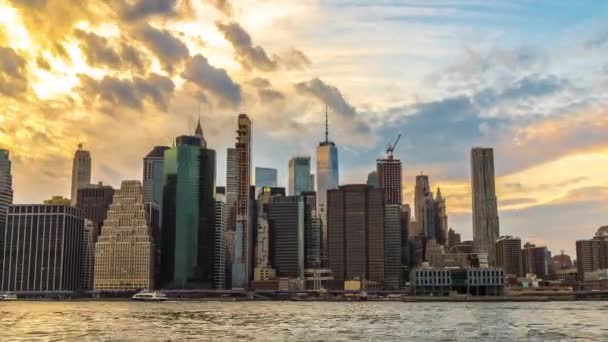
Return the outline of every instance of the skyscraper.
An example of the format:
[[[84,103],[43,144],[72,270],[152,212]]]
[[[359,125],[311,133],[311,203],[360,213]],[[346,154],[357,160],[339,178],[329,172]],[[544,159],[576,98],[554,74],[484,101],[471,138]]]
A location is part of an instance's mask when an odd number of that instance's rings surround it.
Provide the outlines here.
[[[269,187],[277,187],[277,170],[272,168],[256,167],[255,170],[255,184],[256,188]]]
[[[63,205],[13,205],[9,207],[5,235],[5,242],[2,254],[4,258],[4,265],[0,277],[0,292],[5,291],[70,291],[77,290],[80,282],[84,220],[80,209]]]
[[[416,225],[415,226],[416,230],[409,233],[413,236],[424,234],[428,231],[428,227],[426,217],[427,217],[426,210],[427,197],[429,196],[430,190],[430,186],[428,176],[422,174],[416,176],[415,194],[414,205]]]
[[[180,288],[210,288],[214,287],[215,233],[216,227],[213,221],[216,215],[215,200],[215,151],[203,147],[199,136],[178,136],[176,140],[176,146],[164,152],[164,178],[162,216],[161,280],[165,287]]]
[[[147,203],[153,203],[160,207],[162,206],[162,193],[164,165],[164,152],[170,147],[164,146],[156,146],[143,158],[143,180],[144,202]]]
[[[297,196],[304,192],[311,191],[311,186],[310,182],[311,178],[311,170],[310,157],[294,157],[289,160],[288,167],[288,194],[291,196]]]
[[[505,275],[509,275],[517,277],[522,275],[521,269],[522,263],[522,257],[521,240],[518,238],[510,236],[502,236],[496,242],[496,266],[503,268]]]
[[[377,160],[377,186],[384,189],[385,199],[385,205],[402,205],[402,165],[400,159],[394,159],[392,151],[391,149],[384,158]]]
[[[225,195],[221,194],[216,194],[215,199],[215,211],[214,248],[213,287],[216,289],[226,289],[226,243],[225,239],[227,218]]]
[[[402,241],[401,236],[402,232],[401,228],[402,220],[402,209],[401,205],[393,204],[389,204],[385,206],[384,213],[384,264],[385,280],[384,284],[387,289],[394,290],[399,289],[401,282],[401,263]]]
[[[9,156],[9,151],[4,149],[0,149],[0,272],[2,271],[3,261],[3,257],[2,253],[4,242],[4,234],[7,214],[10,206],[13,202],[12,176],[11,171],[11,162]]]
[[[93,242],[97,241],[97,238],[100,234],[103,223],[106,218],[109,207],[112,203],[114,194],[114,189],[110,186],[105,186],[101,183],[96,185],[90,184],[81,188],[77,192],[77,196],[76,207],[80,208],[83,212],[85,219],[91,220],[94,228],[93,237]]]
[[[300,196],[272,196],[268,205],[268,221],[271,233],[273,256],[272,263],[278,276],[297,278],[304,276],[305,262],[305,206],[304,197]]]
[[[346,185],[328,191],[327,229],[328,233],[328,259],[329,267],[334,273],[335,281],[342,282],[346,280],[359,279],[368,281],[369,288],[381,288],[385,279],[384,236],[384,209],[383,204],[384,194],[382,189],[377,189],[364,185]]]
[[[141,183],[135,180],[122,181],[121,187],[115,194],[98,240],[95,246],[94,290],[125,290],[148,289],[154,288],[154,276],[155,250],[150,227],[147,218]]]
[[[473,229],[474,253],[488,253],[488,261],[491,266],[495,265],[495,243],[499,236],[499,221],[497,209],[497,201],[495,189],[495,179],[493,150],[490,148],[473,148],[471,151],[471,177]]]
[[[435,237],[434,237],[438,244],[443,245],[447,244],[448,224],[447,209],[445,199],[442,195],[440,190],[438,187],[434,202],[434,216],[435,233]]]
[[[251,172],[251,157],[252,123],[247,114],[239,114],[238,119],[237,140],[235,146],[237,155],[238,185],[236,203],[236,243],[241,245],[235,248],[235,258],[232,271],[232,288],[247,288],[253,269],[253,237],[250,222],[250,194]]]
[[[203,130],[201,124],[200,118],[200,114],[199,113],[199,118],[197,124],[197,126],[195,130],[194,136],[199,138],[200,140],[200,146],[203,148],[207,148],[207,143],[205,138],[204,137]]]
[[[599,227],[593,239],[581,240],[576,241],[577,264],[578,280],[587,280],[586,273],[598,270],[599,269],[608,269],[608,226]]]
[[[378,173],[377,171],[373,171],[369,173],[367,177],[367,181],[366,184],[373,187],[378,187]]]
[[[94,236],[94,226],[92,221],[85,219],[83,234],[82,261],[80,283],[80,287],[85,290],[93,290],[94,268],[94,250],[95,245]]]
[[[543,246],[537,246],[530,243],[526,243],[522,252],[522,275],[533,274],[542,279],[548,275],[548,257],[547,248]]]
[[[90,184],[91,180],[91,159],[89,151],[83,149],[83,145],[79,143],[78,149],[75,153],[73,161],[72,177],[71,194],[71,202],[74,207],[77,202],[77,195],[78,189]]]
[[[337,189],[339,185],[339,176],[338,151],[333,141],[329,141],[328,120],[327,106],[326,108],[325,117],[325,140],[320,143],[316,150],[316,177],[317,185],[316,189],[317,193],[317,213],[320,217],[323,223],[323,245],[327,246],[327,191],[333,189]],[[327,251],[323,252],[326,256]]]

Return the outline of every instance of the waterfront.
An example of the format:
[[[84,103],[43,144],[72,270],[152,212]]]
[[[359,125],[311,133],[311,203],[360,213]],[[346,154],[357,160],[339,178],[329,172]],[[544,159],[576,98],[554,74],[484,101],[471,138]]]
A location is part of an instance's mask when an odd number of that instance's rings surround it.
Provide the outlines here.
[[[491,303],[416,303],[382,302],[337,303],[321,302],[175,302],[153,303],[116,302],[19,302],[0,302],[0,340],[43,340],[95,341],[99,340],[142,341],[192,340],[213,341],[393,341],[413,340],[436,341],[501,341],[505,340],[536,341],[600,341],[608,339],[608,327],[605,323],[608,312],[608,302]]]

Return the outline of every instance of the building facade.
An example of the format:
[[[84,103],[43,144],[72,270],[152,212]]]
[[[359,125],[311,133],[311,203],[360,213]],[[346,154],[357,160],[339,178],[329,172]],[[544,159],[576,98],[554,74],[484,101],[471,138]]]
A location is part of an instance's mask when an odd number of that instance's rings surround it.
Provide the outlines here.
[[[522,249],[521,240],[518,238],[510,236],[502,236],[496,242],[496,266],[501,267],[504,271],[505,275],[513,277],[518,277],[523,276],[521,268],[522,266]]]
[[[544,246],[537,246],[530,243],[526,243],[522,251],[522,275],[532,274],[536,275],[536,277],[544,279],[548,276],[548,257],[547,248]]]
[[[225,240],[227,221],[227,213],[225,196],[221,194],[216,194],[215,199],[215,216],[214,223],[215,227],[214,232],[214,251],[213,256],[214,260],[213,275],[213,287],[216,289],[226,289],[226,240]]]
[[[304,277],[305,261],[305,204],[304,197],[300,196],[272,196],[268,204],[268,221],[271,234],[271,245],[272,253],[271,262],[275,270],[278,277],[300,278]]]
[[[402,230],[401,226],[402,222],[402,205],[390,204],[385,206],[384,211],[384,270],[385,274],[384,287],[390,290],[396,290],[400,288],[401,282],[401,274],[402,270],[401,266],[402,240]]]
[[[310,157],[294,157],[289,160],[288,165],[288,194],[291,196],[298,196],[305,192],[310,191],[312,187],[310,183],[311,177],[311,170]]]
[[[495,188],[495,178],[493,149],[489,148],[473,148],[471,151],[471,178],[473,221],[473,231],[474,251],[477,253],[487,253],[489,264],[494,266],[496,257],[495,249],[495,243],[499,236],[499,221],[497,207],[497,200]]]
[[[76,207],[80,208],[83,212],[84,218],[92,221],[94,229],[93,236],[95,242],[100,234],[103,223],[107,216],[107,212],[113,200],[115,190],[110,186],[105,186],[101,183],[96,185],[91,184],[84,186],[78,190],[77,195]]]
[[[234,249],[236,250],[232,271],[232,288],[246,288],[251,278],[253,269],[253,236],[251,226],[251,205],[250,201],[251,165],[252,123],[252,122],[246,114],[240,114],[238,117],[238,126],[235,146],[237,157],[238,182],[236,204],[236,242],[241,245]]]
[[[376,189],[366,185],[346,185],[328,191],[328,210],[327,214],[328,246],[328,266],[334,273],[335,280],[339,282],[356,279],[366,280],[370,288],[382,288],[385,276],[384,257],[384,194],[382,189]]]
[[[400,159],[394,159],[392,154],[389,154],[386,158],[377,160],[377,187],[384,188],[385,200],[385,205],[402,205],[402,165]]]
[[[588,274],[601,269],[608,269],[608,226],[600,227],[592,239],[576,241],[577,265],[577,269],[579,280],[583,281],[589,278]]]
[[[164,152],[170,148],[166,146],[156,146],[143,158],[143,181],[144,203],[153,203],[160,207],[162,206],[163,183],[164,169]]]
[[[73,207],[62,205],[11,205],[9,209],[4,234],[4,247],[2,252],[4,263],[0,278],[0,291],[70,291],[77,290],[80,284],[84,222],[82,211]]]
[[[375,188],[376,187],[378,187],[378,173],[377,171],[373,171],[368,174],[366,184]]]
[[[278,185],[277,169],[271,168],[259,167],[255,167],[255,184],[256,188],[269,187],[277,187]]]
[[[112,204],[107,214],[107,218],[104,222],[101,233],[95,246],[94,290],[123,290],[154,289],[154,276],[155,252],[151,229],[148,222],[143,195],[142,184],[138,181],[131,180],[122,182],[120,190],[115,193]]]
[[[0,251],[4,248],[4,233],[8,211],[13,202],[12,173],[11,172],[11,162],[8,149],[0,149]],[[3,266],[3,254],[0,252],[0,273]]]
[[[92,221],[85,219],[83,234],[82,257],[82,261],[80,283],[80,288],[86,290],[93,290],[94,268],[94,256],[95,244],[94,235],[95,229]]]
[[[411,232],[412,236],[423,235],[429,230],[427,222],[428,213],[427,206],[427,197],[431,194],[429,180],[428,176],[422,174],[416,176],[415,193],[414,203],[415,219],[416,220],[415,231]]]
[[[78,149],[75,153],[73,161],[71,192],[71,201],[73,206],[75,206],[77,202],[77,194],[79,189],[90,184],[91,182],[91,157],[89,151],[83,149],[83,145],[79,143]]]
[[[328,114],[326,109],[325,117],[326,121],[325,140],[318,144],[316,151],[316,180],[317,184],[316,188],[317,196],[317,213],[322,220],[323,228],[323,242],[324,248],[323,254],[327,255],[328,251],[324,249],[327,243],[327,195],[328,190],[337,189],[339,185],[339,175],[338,152],[335,143],[329,140],[328,121]]]

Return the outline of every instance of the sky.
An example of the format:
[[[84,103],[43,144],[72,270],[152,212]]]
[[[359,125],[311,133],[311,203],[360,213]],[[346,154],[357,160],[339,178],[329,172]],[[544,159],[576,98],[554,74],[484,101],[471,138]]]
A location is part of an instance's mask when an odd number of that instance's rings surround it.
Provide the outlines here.
[[[405,201],[412,204],[415,176],[423,171],[446,198],[450,225],[467,239],[472,237],[469,152],[473,146],[494,147],[501,235],[513,235],[547,247],[555,253],[575,254],[575,239],[590,238],[599,226],[608,224],[608,15],[607,1],[493,0],[308,0],[290,1],[268,0],[0,0],[0,148],[9,148],[13,162],[15,203],[37,203],[54,195],[69,196],[72,157],[79,142],[92,152],[93,181],[119,186],[122,179],[141,179],[143,157],[156,145],[170,145],[176,135],[193,133],[199,114],[208,144],[218,152],[217,184],[225,184],[225,149],[234,145],[237,113],[246,112],[253,120],[253,165],[279,169],[279,183],[285,186],[288,158],[299,155],[314,157],[315,146],[323,139],[325,103],[329,107],[330,138],[338,145],[341,183],[363,183],[390,141],[403,134],[394,154],[403,161]]]

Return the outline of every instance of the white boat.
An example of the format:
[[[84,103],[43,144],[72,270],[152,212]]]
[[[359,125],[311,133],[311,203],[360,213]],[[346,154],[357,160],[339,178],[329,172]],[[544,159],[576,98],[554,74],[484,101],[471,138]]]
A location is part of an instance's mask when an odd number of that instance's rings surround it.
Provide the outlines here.
[[[132,299],[138,301],[154,301],[156,302],[165,301],[169,298],[163,293],[158,291],[152,291],[144,290],[132,296]]]
[[[9,293],[4,293],[0,294],[0,301],[9,301],[16,300],[18,299],[17,295]]]

